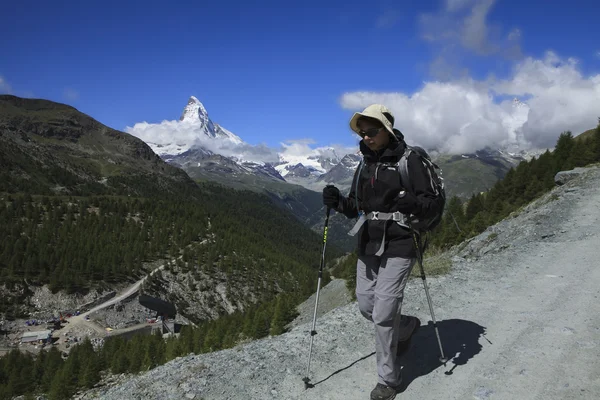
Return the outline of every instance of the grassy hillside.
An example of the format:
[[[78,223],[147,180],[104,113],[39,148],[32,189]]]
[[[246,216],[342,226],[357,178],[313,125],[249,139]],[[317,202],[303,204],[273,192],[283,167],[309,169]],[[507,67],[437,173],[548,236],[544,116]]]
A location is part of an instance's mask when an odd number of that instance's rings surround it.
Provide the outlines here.
[[[576,136],[575,135],[575,140],[580,141],[586,140],[592,138],[596,130],[595,128],[586,131]]]
[[[488,190],[499,180],[503,178],[510,168],[514,166],[511,162],[500,157],[473,157],[466,158],[460,155],[443,155],[435,160],[442,170],[442,175],[446,185],[446,190],[448,197],[457,196],[463,199],[467,199],[474,193],[479,193]]]

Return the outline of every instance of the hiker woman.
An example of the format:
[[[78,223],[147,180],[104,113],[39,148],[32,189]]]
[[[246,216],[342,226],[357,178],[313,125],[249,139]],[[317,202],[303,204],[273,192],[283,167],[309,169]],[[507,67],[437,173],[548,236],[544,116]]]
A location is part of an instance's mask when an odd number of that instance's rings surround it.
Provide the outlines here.
[[[323,204],[350,218],[360,218],[351,233],[358,234],[358,252],[356,294],[361,315],[374,323],[376,338],[376,351],[378,383],[371,393],[372,400],[394,399],[400,388],[402,379],[401,374],[400,356],[407,350],[412,336],[420,325],[419,318],[401,315],[404,288],[416,260],[416,249],[406,218],[410,214],[418,218],[428,218],[440,211],[440,206],[427,171],[418,154],[412,153],[407,156],[405,165],[410,173],[410,182],[402,182],[398,167],[407,147],[401,132],[393,128],[395,118],[384,105],[373,104],[360,113],[355,113],[350,122],[350,128],[361,137],[360,145],[363,161],[356,171],[348,197],[343,196],[335,186],[329,185],[323,189]]]

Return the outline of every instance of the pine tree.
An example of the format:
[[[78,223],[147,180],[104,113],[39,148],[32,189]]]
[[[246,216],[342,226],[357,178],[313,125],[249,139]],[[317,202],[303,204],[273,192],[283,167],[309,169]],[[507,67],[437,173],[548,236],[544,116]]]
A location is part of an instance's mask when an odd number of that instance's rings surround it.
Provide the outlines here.
[[[118,374],[126,372],[129,370],[129,362],[126,350],[124,347],[123,351],[119,351],[114,354],[112,360],[110,367],[113,374]]]
[[[470,224],[470,235],[468,236],[474,236],[482,232],[487,228],[488,224],[486,220],[487,219],[484,212],[482,211],[477,214],[473,219]]]
[[[57,371],[56,372],[53,379],[51,383],[48,395],[50,400],[59,400],[68,399],[70,396],[70,392],[69,388],[70,384],[70,380],[68,375],[64,367]]]
[[[575,143],[573,135],[569,130],[565,132],[561,133],[557,141],[553,154],[556,164],[557,172],[565,167],[564,165],[568,158]]]
[[[221,337],[218,332],[218,327],[214,323],[208,327],[207,332],[204,338],[203,348],[203,352],[211,352],[220,349]]]
[[[140,372],[142,367],[143,357],[145,354],[145,350],[143,347],[143,343],[140,335],[136,335],[131,340],[127,342],[126,350],[127,356],[127,371],[132,373],[136,373]]]
[[[100,381],[101,375],[100,377],[101,366],[97,357],[89,357],[85,362],[83,368],[83,372],[81,380],[81,386],[87,388],[91,388]]]
[[[272,319],[271,320],[269,335],[278,335],[284,332],[286,323],[285,316],[286,318],[286,312],[285,307],[287,306],[285,303],[284,297],[280,295],[277,298]]]
[[[593,139],[593,152],[595,157],[595,161],[600,161],[600,119],[599,117],[599,122],[592,137]]]
[[[45,356],[44,369],[43,376],[41,382],[41,392],[49,392],[53,381],[58,371],[62,369],[64,362],[59,351],[56,347],[51,347],[48,351],[46,358]]]
[[[595,156],[592,142],[589,140],[575,140],[570,152],[570,153],[563,166],[563,169],[568,170],[578,167],[582,167],[594,161]]]

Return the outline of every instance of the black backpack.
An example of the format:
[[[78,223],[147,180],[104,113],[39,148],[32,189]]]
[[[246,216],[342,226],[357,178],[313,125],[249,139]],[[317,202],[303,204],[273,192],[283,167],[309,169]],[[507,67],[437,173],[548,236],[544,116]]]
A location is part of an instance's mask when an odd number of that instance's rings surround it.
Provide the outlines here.
[[[382,165],[396,169],[400,175],[400,182],[403,187],[414,194],[411,182],[410,171],[408,167],[408,157],[413,153],[418,155],[428,174],[431,191],[435,193],[438,206],[436,214],[424,219],[419,219],[414,216],[410,219],[412,228],[418,232],[425,233],[434,229],[442,220],[446,199],[445,187],[443,179],[441,176],[441,169],[431,159],[426,150],[418,146],[407,146],[403,156],[395,163],[386,163]],[[359,176],[364,164],[364,160],[361,161],[357,171]],[[356,206],[359,210],[358,198]],[[358,185],[358,180],[355,184]]]
[[[434,163],[426,150],[418,146],[407,146],[404,154],[400,159],[397,165],[402,184],[407,190],[412,191],[412,185],[410,179],[410,171],[408,167],[408,157],[412,154],[417,154],[425,167],[430,179],[429,180],[430,188],[436,195],[436,201],[438,205],[437,213],[425,219],[418,220],[415,216],[411,220],[411,224],[414,229],[420,232],[428,232],[434,229],[441,222],[446,202],[446,196],[444,183],[439,166]]]

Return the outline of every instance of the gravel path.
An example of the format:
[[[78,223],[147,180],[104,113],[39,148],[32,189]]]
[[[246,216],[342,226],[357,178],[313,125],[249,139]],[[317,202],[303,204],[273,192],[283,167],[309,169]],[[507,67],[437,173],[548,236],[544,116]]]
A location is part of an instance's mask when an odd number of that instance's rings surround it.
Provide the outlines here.
[[[452,270],[447,276],[428,279],[444,349],[450,360],[444,367],[438,360],[439,352],[420,278],[410,281],[406,288],[404,312],[418,316],[424,324],[404,360],[405,391],[396,398],[445,399],[600,399],[600,271],[598,259],[600,254],[600,168],[591,168],[585,178],[573,180],[523,210],[520,214],[493,227],[454,252]],[[351,303],[328,312],[318,320],[310,376],[313,388],[305,389],[302,379],[305,375],[308,356],[310,322],[297,326],[289,333],[211,354],[183,357],[142,375],[130,378],[111,388],[101,388],[86,394],[81,398],[126,399],[327,399],[336,400],[367,399],[376,381],[373,328],[359,314],[356,303]]]

